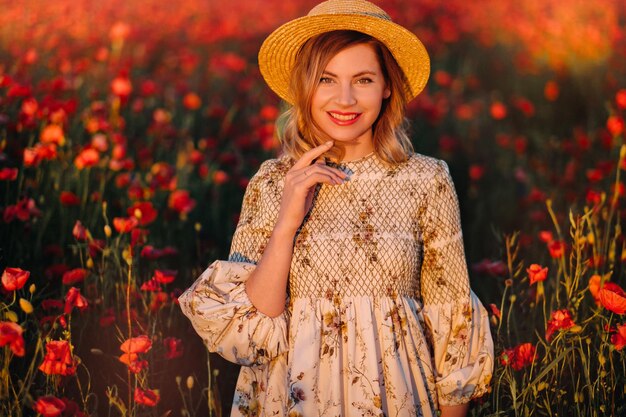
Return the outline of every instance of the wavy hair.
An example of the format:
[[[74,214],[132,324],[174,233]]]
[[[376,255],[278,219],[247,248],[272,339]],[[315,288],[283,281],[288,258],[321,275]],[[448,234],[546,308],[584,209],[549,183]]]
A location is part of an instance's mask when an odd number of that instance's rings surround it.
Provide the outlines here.
[[[367,44],[373,46],[386,83],[391,92],[390,97],[383,100],[379,116],[372,126],[374,151],[380,159],[391,165],[398,164],[407,160],[412,152],[413,148],[406,129],[408,125],[404,116],[407,100],[407,91],[408,85],[404,73],[387,47],[375,38],[357,31],[339,30],[324,33],[310,39],[299,50],[291,78],[290,93],[294,103],[279,118],[277,131],[284,153],[295,160],[299,159],[305,152],[332,139],[313,121],[311,103],[323,72],[330,60],[339,52],[349,47],[360,44]],[[345,150],[338,142],[324,155],[332,161],[337,162],[343,158]]]

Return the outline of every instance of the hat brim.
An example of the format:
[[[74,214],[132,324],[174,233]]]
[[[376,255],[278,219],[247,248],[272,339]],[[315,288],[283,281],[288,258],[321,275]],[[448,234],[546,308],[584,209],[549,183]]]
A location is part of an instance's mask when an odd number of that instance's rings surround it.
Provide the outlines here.
[[[351,30],[361,32],[371,36],[382,42],[390,51],[403,71],[408,83],[406,87],[408,101],[412,100],[424,89],[430,73],[430,59],[425,47],[419,39],[411,32],[405,28],[391,21],[372,16],[349,14],[327,14],[323,15],[306,16],[287,22],[271,33],[261,46],[259,53],[259,70],[270,88],[285,101],[294,104],[289,92],[290,79],[297,53],[307,40],[319,34],[337,30]]]

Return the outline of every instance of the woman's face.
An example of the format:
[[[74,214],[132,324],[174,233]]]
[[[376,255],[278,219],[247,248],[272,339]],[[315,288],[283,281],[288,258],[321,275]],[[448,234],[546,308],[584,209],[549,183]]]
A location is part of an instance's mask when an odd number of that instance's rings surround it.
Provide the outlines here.
[[[383,99],[389,97],[391,91],[387,87],[374,48],[369,44],[358,44],[345,49],[339,52],[330,60],[323,73],[312,99],[312,118],[323,131],[333,139],[346,145],[372,146],[372,126],[380,112]]]

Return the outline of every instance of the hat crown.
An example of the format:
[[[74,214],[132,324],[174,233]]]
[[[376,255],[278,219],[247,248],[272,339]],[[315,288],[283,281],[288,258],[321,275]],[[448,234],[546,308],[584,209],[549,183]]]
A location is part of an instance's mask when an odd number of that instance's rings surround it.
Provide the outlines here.
[[[344,15],[348,14],[370,16],[386,20],[391,20],[390,16],[382,9],[370,2],[363,0],[329,0],[315,6],[308,14],[308,16],[327,15],[340,14]]]

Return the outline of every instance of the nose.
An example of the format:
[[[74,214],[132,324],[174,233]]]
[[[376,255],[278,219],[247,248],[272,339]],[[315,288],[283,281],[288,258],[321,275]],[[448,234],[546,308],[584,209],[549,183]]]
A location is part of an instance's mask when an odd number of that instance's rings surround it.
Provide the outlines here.
[[[337,104],[347,107],[356,104],[357,101],[351,83],[343,83],[339,85],[336,97]]]

